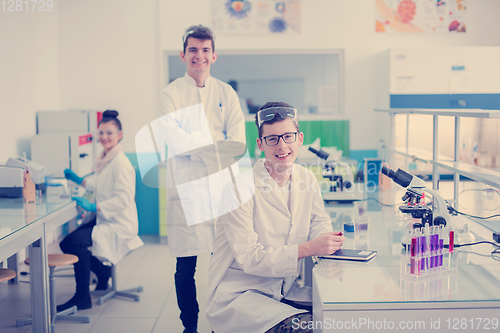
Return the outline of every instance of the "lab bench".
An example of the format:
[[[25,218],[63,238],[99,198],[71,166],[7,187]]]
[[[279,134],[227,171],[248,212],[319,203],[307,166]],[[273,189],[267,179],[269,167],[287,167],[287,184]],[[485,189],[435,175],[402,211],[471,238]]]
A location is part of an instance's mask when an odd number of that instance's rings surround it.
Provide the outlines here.
[[[379,252],[375,258],[367,262],[356,262],[340,260],[318,259],[313,270],[313,320],[314,332],[328,332],[348,330],[359,332],[419,330],[423,331],[438,330],[439,332],[456,331],[457,327],[464,332],[494,330],[500,327],[500,255],[492,256],[493,246],[485,244],[456,248],[451,256],[444,255],[446,267],[436,272],[416,277],[402,273],[403,250],[401,238],[408,230],[409,220],[404,221],[404,216],[397,213],[397,207],[383,207],[371,201],[365,216],[370,218],[368,233],[362,236],[351,233],[345,233],[344,248],[374,250]],[[352,205],[329,205],[325,208],[332,218],[333,230],[338,230],[346,219],[352,218],[355,213]],[[466,218],[460,222],[467,222],[477,241],[486,240],[491,241],[492,230],[470,219]],[[394,204],[405,190],[394,188],[391,190],[372,193],[373,197],[388,204]],[[481,216],[495,214],[491,211],[483,210]],[[451,182],[446,190],[446,194],[453,193]]]
[[[31,262],[30,267],[30,286],[31,310],[33,321],[33,332],[41,332],[46,333],[50,331],[49,318],[50,314],[49,305],[48,271],[46,245],[47,234],[69,221],[76,222],[76,218],[80,213],[74,201],[69,198],[63,198],[57,202],[47,202],[44,195],[40,204],[24,204],[23,198],[0,198],[0,261],[14,256],[14,260],[9,260],[9,267],[17,266],[16,254],[29,245]]]

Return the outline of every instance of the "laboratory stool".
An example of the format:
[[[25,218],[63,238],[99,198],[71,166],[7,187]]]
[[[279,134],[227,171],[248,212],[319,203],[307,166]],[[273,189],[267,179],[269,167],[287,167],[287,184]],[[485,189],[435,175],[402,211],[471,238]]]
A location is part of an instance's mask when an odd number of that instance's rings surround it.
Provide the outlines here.
[[[140,296],[131,292],[142,292],[144,287],[140,286],[122,291],[117,291],[116,266],[117,265],[111,264],[111,272],[112,286],[111,290],[104,291],[104,295],[98,292],[92,293],[97,294],[103,295],[98,298],[98,305],[102,305],[107,301],[117,296],[128,298],[130,298],[137,302],[140,300]]]
[[[0,268],[0,282],[7,281],[13,279],[15,276],[16,278],[16,272],[13,270],[5,268]]]
[[[48,254],[48,265],[50,270],[49,277],[50,304],[51,326],[51,332],[55,332],[54,327],[56,320],[76,321],[84,323],[89,323],[90,321],[88,316],[78,316],[74,315],[78,310],[76,305],[57,314],[56,305],[55,278],[54,273],[56,266],[70,265],[78,262],[78,257],[70,254]],[[25,325],[30,325],[32,321],[31,317],[30,319],[18,319],[16,327],[21,327]],[[29,257],[24,261],[29,266]]]

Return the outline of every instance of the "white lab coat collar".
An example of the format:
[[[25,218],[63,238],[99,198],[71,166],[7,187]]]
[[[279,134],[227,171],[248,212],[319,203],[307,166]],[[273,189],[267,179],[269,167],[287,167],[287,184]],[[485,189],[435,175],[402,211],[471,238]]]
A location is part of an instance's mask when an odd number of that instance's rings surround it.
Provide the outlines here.
[[[190,76],[186,71],[185,74],[184,78],[188,84],[196,88],[200,88],[201,89],[209,87],[211,83],[212,79],[213,78],[209,75],[205,81],[204,83],[204,87],[198,87],[194,78]]]
[[[256,188],[262,192],[262,196],[270,203],[272,204],[281,211],[288,216],[291,216],[291,213],[288,209],[287,205],[282,199],[281,195],[277,195],[274,190],[273,185],[277,186],[271,182],[275,182],[265,167],[264,163],[264,159],[260,159],[256,164],[254,170],[255,184]],[[290,182],[291,189],[296,188],[299,177],[298,173],[299,171],[298,166],[294,164],[292,172]],[[296,205],[295,202],[296,191],[292,190],[290,199],[291,203],[290,207],[298,209],[300,205]]]

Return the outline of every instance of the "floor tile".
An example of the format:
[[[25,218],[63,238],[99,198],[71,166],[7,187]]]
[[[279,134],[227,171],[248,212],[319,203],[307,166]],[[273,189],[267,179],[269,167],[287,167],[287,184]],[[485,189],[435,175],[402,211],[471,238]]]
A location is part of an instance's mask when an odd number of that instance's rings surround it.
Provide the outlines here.
[[[55,333],[64,333],[68,332],[75,333],[87,333],[97,321],[100,315],[89,315],[86,311],[88,310],[77,311],[77,315],[88,315],[89,317],[90,323],[74,322],[64,321],[60,320],[55,322]]]
[[[157,318],[106,318],[100,317],[97,321],[88,332],[91,333],[141,333],[152,332],[155,325],[157,321]],[[175,332],[173,331],[162,331],[165,332]]]
[[[102,312],[101,317],[116,318],[158,318],[165,302],[166,296],[160,295],[156,293],[150,293],[146,292],[140,294],[141,298],[139,302],[137,302],[128,299],[116,298],[109,300],[106,309]]]
[[[16,320],[12,321],[11,318],[4,317],[0,316],[0,332],[5,333],[21,333],[32,332],[31,326],[26,326],[18,328],[16,326]]]

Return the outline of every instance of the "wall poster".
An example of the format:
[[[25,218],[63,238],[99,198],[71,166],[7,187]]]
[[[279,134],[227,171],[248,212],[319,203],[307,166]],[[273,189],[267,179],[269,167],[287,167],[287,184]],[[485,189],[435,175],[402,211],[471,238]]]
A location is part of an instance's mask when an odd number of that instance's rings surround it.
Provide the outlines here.
[[[466,0],[375,0],[375,18],[376,32],[445,32],[466,33]]]
[[[221,33],[301,33],[300,12],[300,0],[212,0],[211,12],[212,16],[212,27],[214,32]]]

